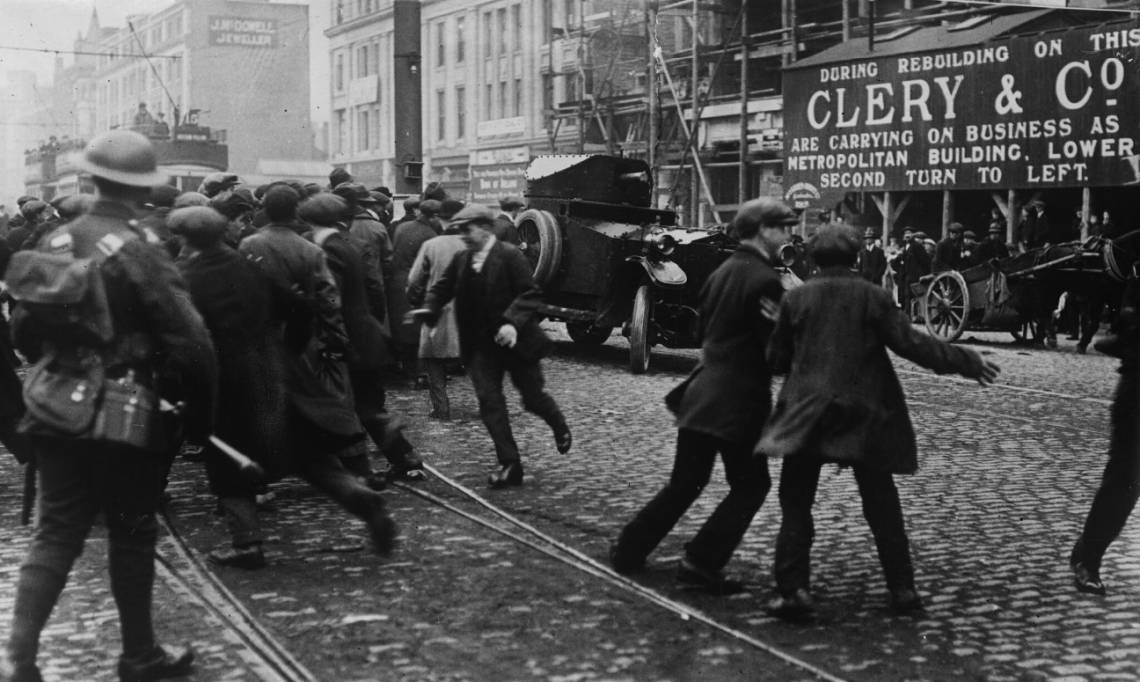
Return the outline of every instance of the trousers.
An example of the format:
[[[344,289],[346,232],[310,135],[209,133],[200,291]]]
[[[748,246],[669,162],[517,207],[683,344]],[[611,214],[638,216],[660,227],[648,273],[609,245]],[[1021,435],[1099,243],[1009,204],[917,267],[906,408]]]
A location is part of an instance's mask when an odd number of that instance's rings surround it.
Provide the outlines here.
[[[777,538],[774,562],[775,581],[778,593],[789,595],[799,589],[810,590],[810,553],[814,537],[812,511],[823,462],[813,457],[793,456],[784,459],[779,489],[779,496],[783,519]],[[913,587],[914,575],[898,492],[890,473],[857,465],[852,467],[862,501],[863,513],[870,527],[888,587],[893,591]]]
[[[75,560],[80,555],[95,518],[101,512],[105,515],[109,538],[109,569],[111,590],[118,609],[124,656],[135,657],[151,652],[155,645],[151,607],[157,527],[156,513],[172,459],[119,444],[64,439],[31,438],[31,447],[39,467],[39,513],[32,543],[20,570],[11,632],[7,647],[10,661],[17,666],[34,664],[38,652],[39,638],[62,591]]]
[[[445,358],[420,358],[421,365],[427,376],[429,396],[433,414],[445,419],[450,417],[450,404],[447,389],[447,366],[453,360]]]
[[[1127,363],[1122,369],[1111,411],[1111,428],[1108,459],[1100,484],[1071,557],[1074,563],[1078,561],[1095,574],[1099,572],[1103,557],[1111,543],[1118,537],[1140,497],[1140,382],[1140,370],[1132,363]]]
[[[350,369],[349,376],[355,408],[363,426],[392,467],[400,471],[421,467],[422,462],[410,442],[406,439],[398,422],[386,409],[386,393],[382,372],[378,370]]]
[[[480,416],[493,441],[499,463],[505,465],[520,462],[520,455],[510,424],[503,388],[504,374],[509,374],[512,382],[522,398],[524,408],[543,419],[553,430],[565,429],[565,419],[557,403],[544,389],[544,379],[539,360],[524,359],[512,352],[492,344],[474,348],[467,361],[467,367],[479,404]]]
[[[679,429],[675,457],[669,482],[634,518],[620,533],[615,554],[622,556],[622,563],[639,564],[666,536],[701,493],[709,480],[718,451],[723,463],[730,490],[692,540],[685,545],[687,558],[700,567],[717,572],[727,564],[764,501],[772,485],[766,459],[753,457],[751,443],[735,443],[689,429]]]

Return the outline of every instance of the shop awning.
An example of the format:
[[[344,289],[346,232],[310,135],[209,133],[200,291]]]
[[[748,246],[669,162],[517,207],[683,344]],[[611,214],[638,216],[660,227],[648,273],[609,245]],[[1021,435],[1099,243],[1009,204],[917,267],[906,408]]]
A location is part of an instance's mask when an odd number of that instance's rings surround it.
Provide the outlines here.
[[[889,37],[897,31],[887,31],[876,38],[873,49],[869,49],[868,38],[862,37],[846,41],[789,65],[784,70],[791,70],[875,58],[948,50],[978,45],[998,37],[1015,32],[1020,28],[1039,19],[1053,10],[1045,9],[1027,11],[1004,15],[990,14],[981,14],[948,26],[909,27],[914,30],[899,29],[897,37]]]

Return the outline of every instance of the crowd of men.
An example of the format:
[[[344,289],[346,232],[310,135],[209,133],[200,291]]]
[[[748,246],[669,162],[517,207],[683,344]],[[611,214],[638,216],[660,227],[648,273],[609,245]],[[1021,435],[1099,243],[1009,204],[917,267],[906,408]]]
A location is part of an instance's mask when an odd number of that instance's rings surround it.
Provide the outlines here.
[[[499,464],[487,480],[492,489],[523,484],[522,458],[509,422],[502,380],[509,374],[526,408],[548,423],[556,450],[567,453],[573,441],[566,416],[545,388],[541,362],[551,347],[537,317],[540,297],[515,219],[524,201],[505,197],[498,212],[453,200],[437,185],[404,202],[405,219],[393,221],[392,200],[384,188],[368,189],[343,170],[333,170],[327,187],[284,181],[248,188],[234,175],[210,176],[195,193],[170,188],[145,137],[130,131],[111,131],[90,142],[79,165],[92,176],[97,195],[20,201],[21,221],[0,244],[0,266],[11,300],[11,341],[0,376],[0,439],[17,458],[39,469],[36,533],[19,573],[11,632],[0,666],[0,681],[36,682],[39,639],[97,514],[104,513],[110,541],[109,570],[122,633],[119,679],[143,682],[188,673],[195,653],[157,643],[150,616],[158,506],[174,454],[183,443],[201,447],[208,479],[231,536],[230,546],[211,553],[213,563],[256,570],[265,566],[256,498],[264,481],[294,475],[307,481],[365,524],[377,554],[389,555],[399,534],[379,492],[392,479],[422,481],[425,466],[386,403],[386,383],[397,368],[428,386],[433,419],[450,419],[447,377],[460,364],[470,379]],[[722,572],[771,488],[767,459],[783,458],[779,494],[783,518],[775,553],[776,592],[767,609],[780,618],[802,618],[813,611],[810,575],[813,502],[822,466],[832,462],[852,469],[881,561],[892,607],[903,614],[922,610],[893,475],[917,470],[915,435],[887,349],[941,373],[954,372],[990,385],[1000,370],[972,349],[946,344],[915,330],[881,282],[888,265],[873,239],[841,224],[823,226],[807,246],[816,270],[807,282],[787,292],[776,268],[797,214],[777,200],[746,201],[728,228],[739,247],[707,280],[700,293],[701,361],[665,399],[678,427],[674,468],[668,482],[625,527],[610,549],[610,563],[619,573],[635,573],[705,487],[719,453],[730,491],[686,548],[676,575],[681,585],[723,596],[743,588]],[[1136,288],[1125,303],[1128,325],[1106,477],[1070,559],[1077,589],[1100,594],[1099,563],[1137,501],[1138,480]],[[389,462],[385,472],[373,472],[369,439]],[[30,364],[22,386],[13,369],[24,359]],[[772,376],[788,376],[773,402]]]

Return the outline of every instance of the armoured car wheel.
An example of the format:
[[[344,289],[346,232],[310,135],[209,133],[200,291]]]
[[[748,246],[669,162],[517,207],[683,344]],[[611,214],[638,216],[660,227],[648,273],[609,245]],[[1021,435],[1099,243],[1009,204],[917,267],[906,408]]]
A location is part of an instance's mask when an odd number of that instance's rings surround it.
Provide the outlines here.
[[[965,329],[970,307],[969,291],[964,279],[957,271],[946,271],[938,274],[931,282],[922,300],[926,330],[932,335],[945,342],[951,342],[959,338]]]
[[[589,322],[580,322],[570,321],[566,323],[567,333],[574,342],[585,345],[600,345],[607,340],[613,331],[613,327],[605,325],[597,326],[593,323]]]
[[[652,315],[652,300],[650,286],[644,283],[637,290],[634,297],[629,337],[630,349],[630,369],[632,373],[637,374],[645,373],[648,369],[650,358],[650,331]]]
[[[539,286],[547,286],[557,273],[561,264],[563,241],[561,229],[555,217],[547,211],[536,209],[529,209],[520,214],[517,224],[521,239],[526,246],[524,253],[534,268],[533,278]]]

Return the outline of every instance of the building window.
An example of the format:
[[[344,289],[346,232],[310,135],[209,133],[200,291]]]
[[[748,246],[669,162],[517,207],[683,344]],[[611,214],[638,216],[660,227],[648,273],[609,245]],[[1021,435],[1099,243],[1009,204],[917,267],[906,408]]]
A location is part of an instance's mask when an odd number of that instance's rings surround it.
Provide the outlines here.
[[[508,98],[509,94],[508,89],[508,81],[501,81],[499,85],[499,116],[505,118],[508,114]]]
[[[554,99],[554,83],[553,74],[549,73],[542,73],[542,103],[544,127],[549,128],[553,117]]]
[[[564,27],[568,30],[575,25],[574,16],[574,4],[581,0],[563,0],[564,6]]]
[[[343,92],[345,86],[344,81],[344,53],[338,53],[335,60],[334,77],[335,92]]]
[[[363,77],[367,75],[368,57],[368,45],[358,47],[357,51],[356,68],[355,70],[357,78]]]
[[[357,151],[366,151],[370,149],[370,118],[369,111],[365,110],[358,111],[357,140]]]
[[[346,113],[344,109],[335,111],[334,123],[335,127],[334,135],[336,140],[335,149],[335,154],[342,155],[346,152],[347,144],[347,128]]]
[[[336,24],[342,24],[345,20],[345,0],[334,0],[334,15]]]
[[[484,110],[484,120],[491,120],[494,118],[493,113],[493,85],[489,83],[485,85]]]
[[[492,16],[490,12],[483,12],[483,44],[484,48],[483,53],[485,58],[490,58],[492,54],[493,35],[492,34]]]
[[[466,107],[465,86],[456,86],[455,91],[456,121],[456,137],[461,140],[465,137],[466,131]]]
[[[507,11],[504,7],[497,10],[497,20],[499,43],[499,54],[505,54],[508,50],[508,45],[509,37],[507,29]]]
[[[521,4],[515,4],[511,6],[511,15],[513,29],[511,37],[513,50],[518,51],[521,47],[521,38],[523,31],[521,9]]]
[[[465,59],[465,44],[466,40],[465,29],[465,19],[462,15],[456,18],[456,52],[455,59],[456,63],[463,63]]]
[[[437,61],[436,65],[441,67],[445,65],[446,61],[446,49],[445,34],[446,24],[442,21],[436,24]]]
[[[520,116],[522,112],[522,96],[523,90],[521,77],[514,80],[514,89],[513,93],[514,97],[513,112],[513,116]]]
[[[553,0],[541,0],[540,5],[540,10],[541,14],[540,21],[540,29],[542,32],[541,44],[546,44],[551,43],[553,31]]]
[[[446,128],[446,111],[445,90],[436,90],[436,113],[437,117],[436,126],[436,139],[441,142],[445,140]]]

